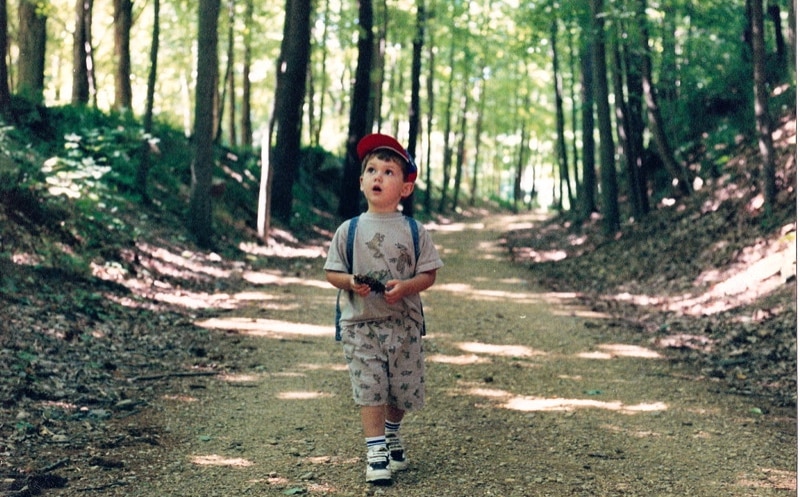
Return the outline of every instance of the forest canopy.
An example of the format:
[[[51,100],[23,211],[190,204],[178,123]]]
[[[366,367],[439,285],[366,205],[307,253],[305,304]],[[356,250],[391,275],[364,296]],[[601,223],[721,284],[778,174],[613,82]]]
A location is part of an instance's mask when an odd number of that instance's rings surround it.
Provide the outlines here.
[[[795,1],[647,0],[427,2],[423,1],[352,2],[288,0],[283,5],[245,0],[169,0],[94,2],[51,0],[4,2],[1,21],[6,54],[0,99],[10,124],[30,117],[11,105],[11,97],[46,107],[73,106],[123,114],[142,124],[142,138],[154,145],[153,122],[182,131],[194,152],[190,209],[192,231],[207,242],[213,232],[198,233],[210,221],[212,172],[225,161],[204,164],[207,144],[250,157],[251,175],[263,178],[256,189],[271,196],[272,212],[285,223],[294,217],[294,186],[301,179],[298,165],[317,149],[340,161],[339,197],[359,196],[348,167],[347,147],[365,133],[379,131],[397,135],[422,165],[416,202],[426,213],[451,211],[489,199],[515,210],[537,206],[570,211],[580,220],[600,211],[611,234],[623,218],[641,219],[663,199],[686,194],[717,175],[726,149],[744,141],[763,141],[777,116],[794,108]],[[775,197],[773,159],[765,155],[762,179],[768,208]],[[140,165],[138,184],[143,201],[148,199],[147,168]],[[338,208],[343,217],[358,206]],[[265,219],[270,213],[259,211],[259,228]],[[262,145],[269,144],[269,153],[259,156]],[[757,101],[761,86],[766,106]]]

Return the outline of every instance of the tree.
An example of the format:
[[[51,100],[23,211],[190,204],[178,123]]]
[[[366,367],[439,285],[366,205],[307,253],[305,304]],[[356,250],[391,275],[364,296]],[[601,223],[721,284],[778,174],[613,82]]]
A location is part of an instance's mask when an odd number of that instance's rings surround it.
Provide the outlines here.
[[[242,87],[241,130],[241,142],[244,147],[251,147],[253,144],[253,131],[251,105],[251,83],[250,79],[252,64],[252,53],[253,33],[255,28],[253,19],[254,13],[254,9],[253,0],[245,0],[245,9],[244,22],[245,26],[244,41],[244,48],[242,68]]]
[[[408,154],[416,160],[417,155],[416,151],[421,121],[421,109],[420,98],[421,88],[422,54],[425,36],[426,13],[424,0],[417,0],[416,30],[412,50],[411,99],[408,112],[409,124]],[[404,215],[413,216],[414,210],[414,192],[402,201]]]
[[[554,80],[556,121],[556,156],[559,172],[559,193],[558,205],[559,209],[563,208],[563,187],[566,183],[567,193],[567,197],[572,210],[575,202],[569,179],[568,164],[565,135],[565,122],[563,106],[563,95],[562,76],[559,67],[559,61],[557,41],[558,29],[558,22],[555,17],[551,23],[551,36],[550,40],[552,49],[552,60]]]
[[[614,156],[614,148],[608,96],[607,66],[605,56],[605,33],[602,0],[591,0],[590,4],[592,11],[593,49],[592,58],[597,120],[600,139],[600,156],[601,186],[604,227],[605,235],[611,235],[619,229],[618,189]]]
[[[18,94],[27,99],[34,102],[41,102],[43,98],[44,82],[44,70],[46,47],[46,24],[47,18],[44,12],[37,7],[37,3],[33,0],[20,0],[18,11],[19,19],[19,29],[18,40],[20,55],[18,59]]]
[[[582,165],[583,178],[582,187],[582,193],[579,198],[580,214],[580,219],[587,221],[596,210],[596,201],[597,181],[595,163],[594,116],[594,74],[592,54],[593,50],[593,38],[591,34],[591,22],[586,20],[581,35],[581,43],[579,57],[581,63],[580,74],[582,129],[583,146],[582,155],[583,160]]]
[[[310,34],[311,0],[287,0],[284,27],[284,33],[278,65],[274,112],[275,134],[275,145],[271,152],[270,164],[274,172],[271,194],[271,209],[277,218],[288,223],[292,216],[293,198],[293,190],[300,158],[302,115],[310,50]]]
[[[0,113],[5,114],[10,104],[10,92],[8,82],[8,69],[5,55],[0,58]],[[8,29],[7,6],[6,0],[0,0],[0,54],[6,54],[8,49]]]
[[[763,0],[751,0],[751,19],[755,108],[756,129],[759,145],[759,149],[763,165],[762,175],[763,191],[765,203],[765,212],[768,217],[772,215],[776,202],[775,157],[772,135],[772,128],[770,116],[766,77],[766,56],[764,30]]]
[[[339,213],[341,217],[348,218],[359,214],[361,197],[359,193],[359,186],[360,164],[357,156],[356,147],[359,140],[367,134],[368,124],[368,109],[370,101],[370,74],[373,57],[372,52],[374,46],[373,23],[373,13],[371,0],[359,2],[359,22],[358,55],[355,79],[352,94],[348,132],[341,187],[340,186]]]
[[[87,105],[91,97],[96,96],[96,89],[94,75],[94,66],[92,40],[92,26],[93,0],[76,0],[75,13],[75,26],[73,42],[73,78],[72,101],[73,105]]]
[[[188,227],[200,247],[211,248],[213,235],[211,186],[214,166],[213,142],[216,119],[216,98],[218,79],[218,40],[217,27],[220,8],[220,0],[198,0],[198,11],[197,78],[195,101],[195,119],[193,141],[194,156],[191,169],[192,173],[188,220]]]
[[[115,109],[131,111],[132,101],[131,76],[131,65],[130,42],[132,22],[132,0],[114,0],[114,51],[117,63],[115,77]]]
[[[149,204],[151,200],[147,191],[148,177],[150,166],[151,136],[153,121],[153,112],[155,96],[155,88],[157,73],[160,32],[160,0],[153,0],[153,25],[151,37],[151,47],[149,56],[150,66],[147,82],[147,90],[143,123],[144,135],[140,160],[137,170],[136,187],[141,199],[144,204]]]
[[[646,105],[650,131],[660,159],[678,184],[679,191],[683,194],[687,195],[691,193],[691,185],[685,168],[680,166],[673,155],[673,151],[669,144],[664,127],[655,86],[653,82],[652,69],[649,42],[649,32],[646,20],[647,0],[637,0],[636,22],[639,26],[642,56],[641,60],[642,64],[642,86]]]

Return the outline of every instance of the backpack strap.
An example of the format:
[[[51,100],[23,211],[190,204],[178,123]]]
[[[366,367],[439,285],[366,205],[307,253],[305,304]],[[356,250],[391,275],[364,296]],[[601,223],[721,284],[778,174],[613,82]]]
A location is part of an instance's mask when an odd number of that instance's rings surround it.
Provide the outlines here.
[[[344,261],[350,274],[352,273],[354,245],[356,228],[359,220],[359,216],[355,216],[349,220],[346,248],[346,260]],[[342,291],[340,288],[337,295],[335,314],[335,337],[336,341],[341,341],[341,329],[340,322],[341,314],[340,299]]]

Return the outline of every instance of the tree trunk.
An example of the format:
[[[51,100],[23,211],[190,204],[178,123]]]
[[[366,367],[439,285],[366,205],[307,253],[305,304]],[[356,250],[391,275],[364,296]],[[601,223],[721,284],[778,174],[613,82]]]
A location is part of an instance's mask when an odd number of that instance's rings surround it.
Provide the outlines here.
[[[252,64],[252,45],[254,24],[253,20],[254,12],[253,0],[245,0],[245,11],[244,20],[245,28],[243,54],[242,95],[241,126],[241,136],[240,141],[242,145],[248,148],[253,147],[253,129],[251,113],[251,88],[250,76]]]
[[[17,93],[28,100],[38,103],[43,101],[45,55],[47,34],[46,33],[46,25],[47,17],[37,11],[36,3],[32,0],[21,0],[18,8],[19,22],[19,28],[18,41],[20,53],[18,59],[18,74],[19,80]]]
[[[646,22],[646,0],[638,0],[637,22],[640,30],[642,59],[642,82],[643,92],[647,108],[647,112],[652,138],[655,144],[658,155],[669,172],[677,182],[680,193],[686,195],[691,194],[691,186],[686,170],[677,163],[667,139],[662,120],[655,88],[653,84],[649,40],[649,34]]]
[[[235,49],[235,35],[234,31],[235,21],[235,0],[228,0],[228,38],[226,70],[226,85],[228,97],[228,140],[230,145],[234,147],[237,145],[236,104],[236,99],[235,88],[236,84],[234,75]]]
[[[216,117],[216,98],[218,78],[218,37],[217,32],[220,0],[198,0],[198,48],[196,94],[195,99],[195,120],[193,140],[194,151],[188,222],[189,230],[200,247],[208,248],[212,246],[213,229],[212,222],[212,199],[210,193],[214,167],[213,142]]]
[[[624,69],[625,83],[627,90],[627,100],[626,104],[629,127],[628,141],[630,157],[631,180],[633,184],[630,193],[636,197],[635,203],[641,210],[641,216],[649,214],[649,197],[647,185],[647,179],[644,168],[644,136],[645,124],[643,118],[643,94],[641,70],[641,56],[636,49],[628,51],[629,47],[636,47],[635,37],[638,36],[635,29],[631,27],[624,42],[620,42],[623,53],[622,60],[628,62]]]
[[[11,96],[8,81],[8,73],[7,60],[5,56],[8,49],[8,27],[7,4],[6,0],[0,0],[0,54],[3,54],[0,61],[0,115],[5,115],[9,110]]]
[[[287,224],[291,220],[293,209],[293,189],[297,174],[297,168],[299,163],[302,125],[302,112],[305,94],[307,72],[310,52],[310,21],[312,10],[311,0],[287,0],[284,33],[279,60],[275,102],[275,144],[270,160],[270,164],[274,171],[271,195],[271,208],[276,217]]]
[[[452,156],[452,151],[450,145],[452,125],[452,106],[454,89],[455,71],[451,69],[447,84],[447,92],[445,110],[443,117],[444,121],[443,172],[442,191],[438,209],[441,214],[445,211],[451,176]],[[453,36],[450,41],[449,67],[453,69],[455,60],[456,44],[455,39]]]
[[[359,182],[361,166],[357,156],[356,147],[359,140],[367,134],[368,124],[368,108],[370,104],[370,83],[371,65],[373,58],[372,53],[374,45],[372,1],[360,1],[359,6],[359,22],[358,59],[349,119],[348,140],[346,146],[346,154],[340,191],[339,208],[339,214],[344,218],[350,218],[360,213],[361,198]]]
[[[552,64],[554,77],[555,95],[556,127],[557,142],[556,143],[556,158],[558,163],[561,189],[562,193],[560,196],[559,207],[563,209],[563,185],[566,185],[567,193],[567,198],[571,208],[575,201],[569,179],[568,162],[565,137],[565,122],[563,106],[563,91],[562,76],[560,72],[557,45],[558,24],[556,19],[553,19],[551,23]]]
[[[131,69],[130,39],[132,24],[132,0],[114,0],[114,51],[116,60],[115,85],[115,101],[114,106],[116,110],[130,112],[132,108]]]
[[[160,0],[153,0],[153,25],[150,55],[150,68],[147,83],[147,89],[143,122],[144,133],[141,156],[137,171],[136,188],[144,205],[150,204],[151,200],[147,191],[148,177],[150,166],[150,156],[151,148],[150,137],[152,129],[154,101],[160,34]]]
[[[432,140],[435,102],[434,87],[436,53],[433,36],[431,32],[429,41],[428,60],[426,90],[428,105],[426,120],[426,142],[428,145],[426,149],[426,157],[425,164],[429,167],[426,167],[425,182],[426,187],[424,201],[424,210],[426,214],[432,214],[433,202],[432,192],[433,188],[431,170],[432,148],[431,144]]]
[[[582,41],[580,53],[581,68],[580,73],[581,79],[582,119],[582,135],[583,139],[582,156],[582,169],[583,173],[582,194],[579,200],[580,212],[580,219],[588,220],[597,209],[596,204],[597,178],[595,164],[594,115],[594,86],[592,53],[593,51],[589,23],[587,23],[587,28],[582,35]]]
[[[775,206],[776,194],[774,145],[772,139],[772,128],[769,107],[766,76],[766,59],[763,4],[763,0],[752,0],[751,7],[753,59],[756,130],[758,138],[760,155],[763,163],[762,179],[765,204],[765,213],[768,218],[772,216]]]
[[[616,176],[616,167],[614,159],[614,149],[608,92],[607,69],[605,54],[605,36],[602,0],[590,0],[593,17],[593,45],[594,83],[598,129],[600,137],[601,189],[603,205],[604,232],[610,236],[617,232],[619,228],[618,186]]]
[[[461,189],[462,178],[466,160],[467,119],[469,112],[469,105],[470,99],[465,85],[462,101],[459,130],[459,136],[457,148],[455,173],[453,193],[452,210],[457,210]],[[465,76],[464,79],[465,82],[471,79]]]
[[[420,97],[421,89],[422,55],[425,33],[426,13],[424,0],[417,0],[416,32],[412,48],[411,97],[408,114],[409,120],[409,135],[407,147],[408,152],[416,161],[417,153],[416,149],[419,139],[421,120],[421,110]],[[403,200],[402,205],[403,213],[408,216],[413,216],[414,212],[414,192]]]
[[[72,105],[88,105],[90,98],[96,91],[93,75],[92,24],[93,0],[76,0],[76,22],[74,34],[73,55],[73,72]]]

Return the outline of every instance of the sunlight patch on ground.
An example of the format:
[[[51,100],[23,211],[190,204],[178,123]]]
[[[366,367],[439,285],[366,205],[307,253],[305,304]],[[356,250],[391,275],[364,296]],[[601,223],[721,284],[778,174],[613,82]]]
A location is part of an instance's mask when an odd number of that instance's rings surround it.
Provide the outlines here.
[[[521,396],[511,398],[502,406],[508,409],[523,411],[572,411],[579,408],[595,408],[621,412],[627,414],[633,414],[643,412],[662,411],[667,409],[667,405],[661,402],[657,402],[648,404],[644,403],[635,405],[626,405],[619,401],[608,402],[586,399],[548,398]]]
[[[663,411],[669,408],[666,403],[661,402],[643,403],[632,405],[627,405],[620,401],[603,401],[592,399],[564,398],[548,398],[533,396],[527,396],[515,395],[504,390],[481,387],[467,387],[466,389],[456,391],[453,395],[461,395],[465,394],[489,399],[496,403],[495,405],[506,409],[527,412],[569,412],[583,408],[589,408],[602,409],[619,412],[626,414],[634,414],[646,412]]]
[[[491,360],[474,354],[453,356],[442,354],[434,354],[436,355],[426,356],[426,362],[456,365],[464,366],[465,365],[484,364],[492,362]]]
[[[162,397],[163,399],[187,403],[192,403],[200,401],[195,397],[183,394],[167,394]]]
[[[611,315],[601,312],[590,310],[586,308],[573,306],[565,306],[560,309],[551,309],[551,314],[558,316],[565,316],[578,317],[588,319],[611,319]]]
[[[231,383],[253,383],[258,382],[262,379],[261,375],[241,373],[237,374],[227,373],[222,373],[218,375],[218,378],[224,381]]]
[[[239,317],[231,317],[227,318],[212,318],[201,321],[197,321],[193,324],[205,328],[235,331],[247,335],[271,338],[278,338],[284,335],[317,336],[326,336],[332,333],[331,326],[321,326],[304,323],[295,323],[284,321],[265,319],[258,319]]]
[[[267,247],[256,243],[248,242],[240,243],[238,248],[251,256],[264,257],[295,258],[299,257],[308,258],[321,258],[326,256],[326,248],[321,246],[292,247],[278,243],[273,240]]]
[[[498,345],[476,342],[462,342],[455,345],[462,350],[475,354],[483,354],[507,357],[522,357],[547,356],[547,352],[532,349],[530,347],[518,345]]]
[[[469,230],[483,230],[486,226],[482,223],[455,223],[451,224],[426,224],[426,229],[430,231],[445,232],[459,232]]]
[[[192,456],[191,459],[192,463],[202,466],[218,466],[241,467],[248,467],[254,464],[252,461],[242,458],[229,458],[215,454],[205,455]]]
[[[514,248],[515,259],[519,260],[521,259],[527,262],[535,262],[537,263],[551,261],[559,261],[567,258],[568,255],[566,251],[562,250],[537,250],[527,247]]]
[[[312,391],[289,391],[277,394],[277,398],[284,400],[310,400],[324,398],[332,398],[333,394],[324,392]]]
[[[741,486],[752,488],[769,488],[796,492],[797,488],[797,476],[796,472],[770,468],[761,468],[762,474],[758,475],[741,475],[737,483]]]
[[[656,359],[664,358],[658,352],[639,346],[627,344],[601,344],[598,351],[582,352],[577,354],[577,357],[585,359],[595,359],[606,360],[621,357],[630,357]]]
[[[480,290],[468,284],[458,283],[443,283],[430,288],[427,292],[445,292],[457,294],[461,297],[480,301],[499,302],[512,300],[516,303],[539,304],[543,303],[542,294],[536,294],[523,291],[515,292],[511,291],[489,290]]]
[[[330,284],[320,279],[294,277],[272,272],[264,271],[246,271],[241,274],[243,279],[255,285],[276,285],[281,286],[294,285],[307,286],[326,289],[332,289]]]
[[[618,426],[614,425],[603,425],[601,428],[605,429],[612,432],[617,433],[625,434],[631,436],[635,438],[644,438],[659,437],[662,435],[657,432],[646,430],[648,431],[640,430],[629,430],[623,427]]]
[[[347,371],[347,365],[339,363],[333,364],[320,364],[304,363],[297,366],[298,368],[309,371],[327,370],[334,371]]]

